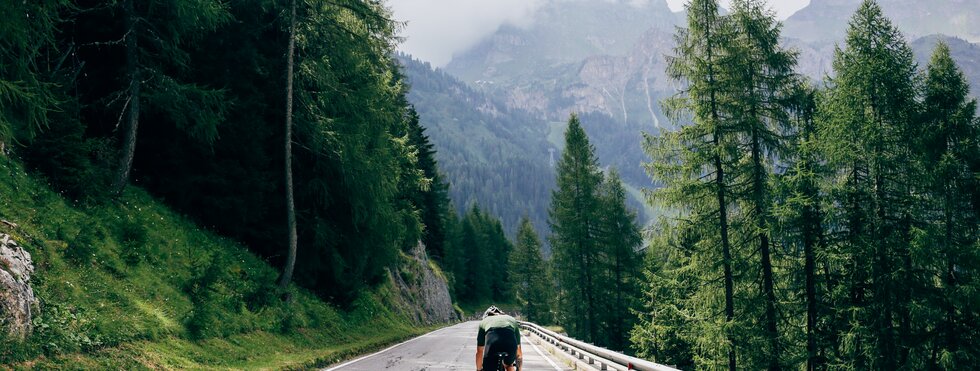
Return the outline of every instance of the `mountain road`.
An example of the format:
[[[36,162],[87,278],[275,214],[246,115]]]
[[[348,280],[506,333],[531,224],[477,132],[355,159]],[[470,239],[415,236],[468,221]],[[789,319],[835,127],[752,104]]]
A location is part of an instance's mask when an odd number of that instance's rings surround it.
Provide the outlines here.
[[[470,321],[437,330],[396,345],[375,353],[323,369],[322,371],[412,371],[475,370],[476,335],[478,331],[479,321]],[[531,335],[523,333],[521,337],[524,359],[523,370],[560,371],[571,371],[569,367],[554,356],[548,353],[542,345],[532,343]]]

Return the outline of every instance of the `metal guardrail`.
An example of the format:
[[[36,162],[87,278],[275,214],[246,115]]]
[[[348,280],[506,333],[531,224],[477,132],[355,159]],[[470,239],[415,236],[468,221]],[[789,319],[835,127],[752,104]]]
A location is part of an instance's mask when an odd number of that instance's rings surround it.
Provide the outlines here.
[[[520,326],[524,328],[573,356],[586,360],[591,364],[595,365],[601,370],[613,369],[618,370],[659,371],[680,371],[671,367],[629,356],[584,342],[559,334],[533,323],[521,321]]]

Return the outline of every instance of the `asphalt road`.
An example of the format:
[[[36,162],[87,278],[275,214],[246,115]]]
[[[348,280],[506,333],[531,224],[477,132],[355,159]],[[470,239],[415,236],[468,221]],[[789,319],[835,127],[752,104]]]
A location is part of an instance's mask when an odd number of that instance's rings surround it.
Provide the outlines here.
[[[478,331],[479,321],[470,321],[429,333],[381,351],[337,365],[328,367],[323,371],[424,371],[461,370],[471,371],[475,369],[476,335]],[[529,335],[521,335],[524,358],[523,370],[534,371],[569,371],[570,369],[545,351],[540,345],[535,346],[530,342]]]

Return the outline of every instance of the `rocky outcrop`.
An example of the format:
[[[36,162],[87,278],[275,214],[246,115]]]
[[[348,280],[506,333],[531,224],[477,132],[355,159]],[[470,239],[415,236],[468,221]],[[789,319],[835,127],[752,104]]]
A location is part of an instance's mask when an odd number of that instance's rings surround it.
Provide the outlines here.
[[[446,278],[430,262],[423,245],[419,243],[413,250],[408,260],[402,264],[398,271],[392,274],[396,286],[400,292],[404,307],[419,323],[428,324],[452,322],[460,319],[458,313],[454,310]]]
[[[32,314],[37,307],[38,303],[30,284],[31,276],[34,272],[34,266],[30,255],[7,234],[0,234],[0,333],[5,333],[18,338],[26,337],[32,331]]]

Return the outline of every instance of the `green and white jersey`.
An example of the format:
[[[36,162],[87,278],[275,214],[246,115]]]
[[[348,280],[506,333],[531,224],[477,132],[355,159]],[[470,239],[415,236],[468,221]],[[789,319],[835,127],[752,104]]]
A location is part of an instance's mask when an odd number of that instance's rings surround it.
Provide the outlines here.
[[[492,329],[505,328],[512,330],[516,337],[516,344],[520,344],[520,334],[519,323],[514,317],[507,315],[495,315],[493,316],[489,316],[481,321],[478,334],[478,346],[484,346],[486,333]]]

